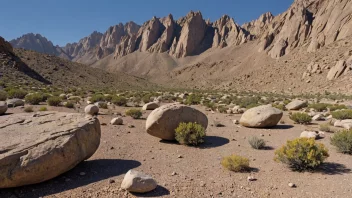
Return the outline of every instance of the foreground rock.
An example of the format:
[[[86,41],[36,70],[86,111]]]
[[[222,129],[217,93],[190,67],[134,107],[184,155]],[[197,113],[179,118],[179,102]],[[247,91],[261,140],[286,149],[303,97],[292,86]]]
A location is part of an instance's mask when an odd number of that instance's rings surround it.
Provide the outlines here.
[[[295,100],[286,105],[286,109],[289,110],[298,110],[307,106],[307,101],[297,100]]]
[[[144,193],[149,192],[153,190],[157,187],[157,182],[150,176],[140,172],[133,170],[129,170],[126,174],[122,182],[121,187],[121,188],[130,192],[140,193]]]
[[[312,138],[317,139],[324,138],[325,136],[324,132],[308,131],[304,131],[300,134],[300,138]]]
[[[352,119],[347,119],[345,120],[337,120],[334,122],[334,126],[336,127],[340,127],[345,129],[349,129],[348,130],[352,128]]]
[[[15,187],[38,183],[51,179],[73,168],[82,161],[87,159],[93,155],[99,146],[101,133],[99,121],[94,117],[86,118],[80,114],[51,112],[41,112],[34,114],[23,113],[0,117],[0,188],[6,188]]]
[[[151,102],[146,104],[142,107],[142,110],[154,110],[160,106],[155,102]]]
[[[262,106],[256,107],[248,110],[243,114],[240,120],[240,123],[242,126],[256,128],[260,128],[271,127],[276,126],[282,117],[284,113],[280,110],[275,108],[270,105],[264,105]]]
[[[120,117],[115,117],[117,118],[113,118],[110,123],[112,124],[110,125],[122,125],[123,123],[123,119]]]
[[[5,114],[8,108],[7,103],[3,101],[0,101],[0,115],[1,115]]]
[[[195,122],[201,125],[206,129],[208,124],[208,120],[206,115],[199,111],[195,109],[188,106],[182,105],[176,103],[174,104],[170,104],[162,106],[154,110],[148,117],[146,123],[146,129],[147,133],[153,136],[166,140],[175,140],[175,130],[181,122]]]

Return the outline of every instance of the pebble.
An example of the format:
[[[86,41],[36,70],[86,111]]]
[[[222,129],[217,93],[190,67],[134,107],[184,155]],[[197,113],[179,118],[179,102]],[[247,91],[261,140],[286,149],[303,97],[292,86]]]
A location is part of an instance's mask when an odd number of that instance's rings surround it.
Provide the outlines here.
[[[247,181],[255,181],[257,180],[253,177],[255,176],[248,176],[247,179]]]
[[[289,183],[288,186],[292,188],[295,188],[297,186],[293,183]]]
[[[87,174],[85,172],[81,172],[79,173],[81,176],[85,176]]]
[[[176,172],[171,172],[173,173],[170,175],[174,176],[178,174]]]
[[[260,134],[261,137],[264,137],[264,134]]]
[[[111,179],[109,181],[110,184],[115,183],[115,180]]]
[[[182,155],[178,155],[178,158],[183,158],[183,156]]]

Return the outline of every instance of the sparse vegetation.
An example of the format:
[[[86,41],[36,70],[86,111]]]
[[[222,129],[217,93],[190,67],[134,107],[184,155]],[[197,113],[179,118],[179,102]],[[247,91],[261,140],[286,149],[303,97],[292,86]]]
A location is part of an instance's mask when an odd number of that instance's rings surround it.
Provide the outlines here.
[[[340,110],[332,112],[331,113],[332,117],[339,120],[350,119],[352,119],[352,110],[347,109],[345,110]]]
[[[90,98],[90,102],[94,103],[102,101],[105,101],[105,99],[104,95],[100,94],[96,94],[94,95]]]
[[[251,137],[248,140],[248,141],[252,148],[257,149],[257,150],[262,149],[264,148],[266,144],[264,139],[261,139],[255,136]]]
[[[47,107],[42,107],[38,110],[41,111],[47,111]]]
[[[60,97],[54,96],[53,96],[49,98],[48,99],[47,101],[48,105],[53,106],[59,106],[60,105],[62,101]]]
[[[41,101],[42,103],[43,101],[43,95],[39,93],[36,93],[32,94],[27,94],[25,97],[25,98],[26,103],[33,105],[39,105]]]
[[[33,112],[33,107],[32,106],[28,106],[24,108],[24,112],[30,113]]]
[[[311,104],[307,107],[315,109],[316,111],[321,112],[326,111],[329,105],[330,104],[320,103],[313,103],[315,104]]]
[[[204,127],[199,124],[189,122],[191,123],[180,123],[178,127],[175,130],[175,138],[180,144],[197,146],[198,145],[204,142],[204,137],[206,136],[206,132],[204,128]]]
[[[292,113],[290,116],[290,119],[294,121],[295,123],[302,124],[307,124],[311,123],[312,119],[307,113],[297,112],[296,113]]]
[[[27,94],[28,94],[25,90],[19,89],[9,89],[11,90],[7,91],[8,92],[8,96],[9,98],[13,98],[24,99]]]
[[[340,131],[335,134],[334,135],[331,139],[331,144],[337,147],[338,151],[345,154],[349,154],[352,155],[352,129],[348,130],[344,130]]]
[[[64,106],[67,108],[74,108],[75,107],[74,104],[75,103],[73,103],[69,101],[70,102],[66,102]]]
[[[200,95],[192,94],[188,96],[186,100],[186,104],[189,105],[196,105],[200,104],[201,100],[201,96]]]
[[[286,109],[285,105],[283,104],[273,104],[272,106],[275,108],[279,109],[283,111],[287,110]]]
[[[249,161],[249,159],[247,158],[236,155],[230,155],[232,156],[224,157],[221,162],[221,163],[223,167],[231,171],[238,172],[245,172],[250,170]]]
[[[343,109],[348,109],[346,105],[340,104],[336,104],[334,105],[330,105],[327,107],[331,110],[330,111],[342,110]]]
[[[326,158],[329,157],[328,151],[323,144],[316,143],[314,139],[310,138],[299,138],[291,141],[287,141],[287,144],[275,152],[275,160],[279,162],[283,163],[289,166],[293,170],[298,171],[313,170],[323,163]]]
[[[120,96],[116,96],[112,98],[111,102],[116,105],[119,106],[126,106],[127,104],[127,99],[124,97]]]
[[[325,132],[333,133],[334,132],[331,128],[331,127],[330,123],[323,123],[325,124],[320,124],[319,126],[319,130]]]
[[[7,92],[0,90],[0,101],[6,101],[7,97],[8,97]]]
[[[142,111],[139,109],[130,109],[126,111],[126,115],[131,117],[135,119],[138,119],[142,117]]]

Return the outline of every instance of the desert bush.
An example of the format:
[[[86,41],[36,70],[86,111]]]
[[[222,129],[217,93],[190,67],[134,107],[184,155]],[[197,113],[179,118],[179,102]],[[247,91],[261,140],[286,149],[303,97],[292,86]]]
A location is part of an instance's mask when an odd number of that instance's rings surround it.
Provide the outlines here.
[[[42,107],[38,110],[41,111],[47,111],[47,108],[46,107]]]
[[[339,120],[350,119],[352,119],[352,110],[341,110],[337,111],[331,112],[332,117]]]
[[[74,108],[74,103],[70,102],[66,102],[64,106],[67,108]]]
[[[297,113],[293,113],[289,116],[291,120],[292,120],[296,123],[301,124],[309,124],[312,120],[312,119],[307,113],[295,112]]]
[[[188,96],[186,100],[186,104],[189,105],[196,105],[200,104],[201,100],[201,96],[200,95],[192,94]]]
[[[330,104],[320,103],[313,103],[315,104],[311,104],[307,107],[315,109],[316,111],[321,112],[326,111],[329,105]]]
[[[283,104],[273,104],[272,106],[275,108],[279,109],[283,111],[287,110],[286,109],[285,105]]]
[[[104,109],[108,109],[108,107],[107,103],[103,102],[99,103],[98,102],[98,107]]]
[[[101,101],[105,101],[105,99],[104,95],[100,94],[96,94],[91,97],[90,102],[95,103]]]
[[[216,109],[215,104],[215,103],[208,101],[210,102],[205,102],[204,105],[206,107],[212,109],[210,110],[215,110]]]
[[[323,163],[325,159],[329,156],[328,151],[323,144],[318,143],[317,144],[313,138],[299,138],[291,141],[287,141],[287,144],[275,152],[275,160],[279,162],[283,163],[289,166],[292,170],[299,171],[309,170],[313,170]]]
[[[8,96],[9,98],[13,98],[24,99],[25,97],[28,93],[25,91],[21,89],[10,89],[8,92]]]
[[[121,106],[126,106],[127,102],[127,99],[125,97],[119,96],[115,96],[113,97],[111,102],[116,105]]]
[[[33,107],[29,106],[28,106],[24,108],[24,112],[30,113],[33,112]]]
[[[334,132],[331,128],[331,127],[330,123],[323,123],[325,124],[320,124],[319,126],[319,130],[325,132],[330,132],[330,133]]]
[[[191,123],[180,123],[178,127],[175,130],[175,138],[180,144],[197,146],[198,145],[204,142],[204,138],[206,135],[206,133],[204,127],[199,124],[190,122]]]
[[[229,109],[227,107],[223,106],[218,106],[217,109],[219,113],[227,113],[225,112]]]
[[[111,95],[107,95],[105,96],[104,97],[104,101],[111,102],[113,98],[113,96]]]
[[[255,136],[251,137],[248,140],[248,141],[252,148],[257,149],[257,150],[262,149],[264,148],[266,144],[264,140],[265,139],[261,139]]]
[[[247,158],[236,155],[230,155],[232,156],[224,157],[221,162],[221,163],[223,167],[231,171],[238,172],[245,172],[250,170],[249,161],[249,159]]]
[[[148,94],[144,96],[143,96],[142,100],[144,103],[148,103],[151,102],[151,97],[153,97],[149,94]]]
[[[29,94],[25,96],[25,102],[32,105],[37,105],[41,103],[39,102],[43,102],[43,95],[39,93],[35,93],[33,94]]]
[[[126,115],[131,117],[135,119],[140,119],[138,118],[142,117],[142,111],[139,109],[130,109],[126,111]]]
[[[8,97],[7,92],[0,90],[0,101],[6,101],[7,97]]]
[[[59,106],[62,101],[60,97],[54,96],[53,96],[49,98],[48,99],[47,101],[48,105],[53,106]]]
[[[346,105],[340,104],[336,104],[332,105],[330,105],[327,107],[331,110],[330,111],[342,110],[343,109],[348,109]]]
[[[352,129],[348,130],[343,130],[336,133],[331,139],[331,144],[337,147],[337,148],[339,152],[352,155]]]

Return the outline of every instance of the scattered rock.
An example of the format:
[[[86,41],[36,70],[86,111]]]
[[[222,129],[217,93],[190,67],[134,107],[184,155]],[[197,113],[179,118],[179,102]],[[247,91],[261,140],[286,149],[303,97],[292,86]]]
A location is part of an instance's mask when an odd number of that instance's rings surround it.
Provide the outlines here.
[[[323,132],[307,131],[305,131],[301,133],[300,137],[303,138],[303,137],[306,138],[312,138],[316,139],[323,138],[325,137],[325,133]]]
[[[6,102],[2,101],[0,101],[0,115],[1,115],[5,114],[8,108],[8,106]]]
[[[153,190],[157,187],[157,182],[150,176],[138,171],[134,170],[129,170],[124,177],[123,182],[122,180],[121,188],[130,192],[140,193],[144,193],[149,192]]]
[[[295,100],[286,105],[286,109],[289,110],[298,110],[307,106],[307,101],[297,100]]]
[[[123,124],[123,120],[122,117],[115,117],[117,118],[113,118],[110,123],[112,124],[110,125],[122,125]]]
[[[345,61],[343,60],[339,60],[341,61],[338,61],[334,67],[332,67],[328,73],[327,78],[329,80],[337,79],[338,77],[342,75],[345,70],[347,66]]]
[[[6,101],[8,105],[8,107],[11,107],[24,106],[24,104],[25,104],[23,100],[19,99],[15,99],[17,98],[13,99],[9,99]]]
[[[247,181],[256,181],[255,177],[253,176],[248,176],[247,179]]]
[[[274,108],[270,105],[264,105],[262,106],[256,107],[248,110],[243,114],[240,120],[240,124],[243,126],[247,127],[258,128],[271,127],[276,126],[282,117],[283,116],[283,112],[281,110]]]
[[[292,188],[295,188],[297,186],[293,183],[289,183],[288,186]]]
[[[191,107],[175,103],[174,104],[170,104],[162,106],[158,108],[151,112],[147,119],[146,124],[146,129],[147,133],[153,136],[166,140],[175,140],[175,130],[181,122],[193,122],[197,123],[201,125],[206,129],[208,124],[208,120],[205,114]]]
[[[89,105],[85,107],[85,112],[86,114],[94,116],[94,115],[98,115],[99,111],[99,107],[95,105]]]
[[[154,110],[159,107],[159,104],[155,102],[151,102],[146,104],[142,107],[142,110]]]

